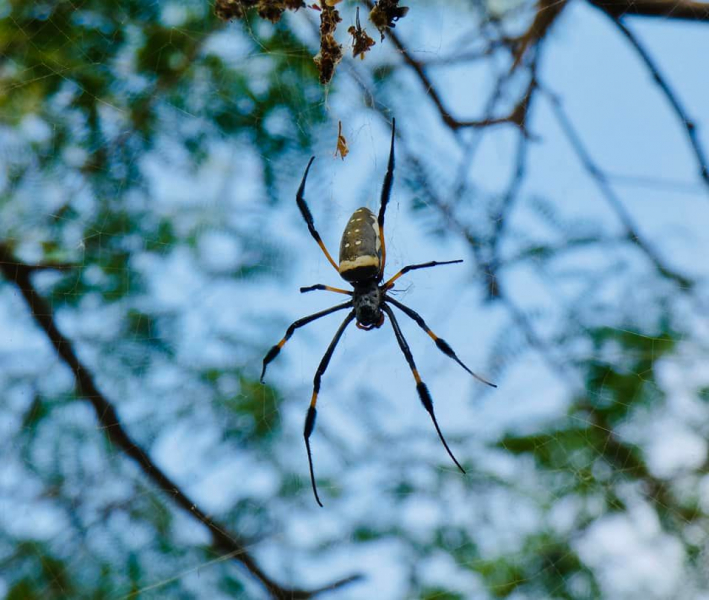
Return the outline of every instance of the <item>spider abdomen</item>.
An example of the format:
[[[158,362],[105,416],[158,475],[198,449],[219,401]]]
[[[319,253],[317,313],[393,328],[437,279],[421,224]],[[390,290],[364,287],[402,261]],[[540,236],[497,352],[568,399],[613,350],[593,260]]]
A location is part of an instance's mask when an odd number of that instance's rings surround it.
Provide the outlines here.
[[[382,250],[379,226],[375,215],[368,208],[362,207],[354,212],[344,231],[340,245],[339,272],[342,278],[349,282],[361,282],[374,278],[379,274],[382,254]]]

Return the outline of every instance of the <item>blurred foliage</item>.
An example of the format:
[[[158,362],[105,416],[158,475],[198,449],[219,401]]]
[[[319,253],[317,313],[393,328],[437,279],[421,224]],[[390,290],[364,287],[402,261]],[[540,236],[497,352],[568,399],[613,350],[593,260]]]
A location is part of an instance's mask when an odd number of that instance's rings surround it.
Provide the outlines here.
[[[150,384],[145,375],[166,370],[194,374],[194,364],[183,365],[178,353],[180,320],[170,306],[155,301],[150,274],[163,269],[178,255],[191,262],[195,272],[208,274],[211,286],[271,275],[281,256],[277,247],[252,227],[266,216],[266,202],[260,202],[247,222],[224,196],[208,201],[196,189],[184,213],[155,195],[155,178],[178,172],[186,179],[199,176],[223,141],[260,162],[258,178],[253,163],[234,175],[254,182],[271,204],[281,198],[284,178],[275,167],[308,148],[313,129],[297,125],[304,117],[315,126],[326,118],[311,49],[283,23],[224,25],[214,17],[207,2],[158,3],[128,0],[112,4],[91,0],[79,3],[60,0],[46,3],[11,2],[0,8],[0,154],[6,170],[0,180],[0,241],[15,255],[37,264],[63,266],[60,270],[47,269],[36,278],[56,311],[82,325],[92,320],[99,327],[81,336],[80,353],[87,351],[100,383],[120,411],[138,400],[151,417],[128,424],[132,434],[149,449],[166,423],[199,422],[207,429],[225,425],[223,444],[233,454],[235,446],[268,447],[279,430],[279,394],[236,369],[224,370],[220,360],[208,359],[196,369],[205,375],[188,380],[179,393],[163,397],[163,383]],[[215,557],[197,546],[186,552],[177,545],[173,509],[159,493],[136,482],[134,467],[95,429],[95,417],[75,400],[73,386],[61,372],[48,374],[19,413],[18,433],[11,443],[25,477],[26,501],[54,515],[64,530],[55,543],[46,543],[3,532],[0,577],[9,598],[122,597],[160,580],[160,595],[185,598],[186,590],[174,574]],[[259,534],[265,520],[261,503],[236,502],[229,521],[238,531]],[[234,257],[228,266],[212,266],[206,244],[216,232],[233,241]],[[244,593],[243,584],[227,567],[213,584],[234,598]],[[247,344],[236,336],[222,341],[231,353]],[[96,494],[81,491],[92,482],[115,485],[96,485]]]
[[[17,543],[15,555],[7,562],[6,566],[13,567],[13,563],[20,565],[20,570],[27,570],[28,574],[21,578],[10,588],[6,598],[16,600],[38,599],[42,598],[57,599],[70,597],[78,591],[70,578],[66,564],[52,555],[41,543],[34,541],[26,541]]]
[[[670,531],[681,536],[689,521],[686,508],[670,494],[667,484],[652,474],[642,447],[624,440],[617,428],[631,423],[664,402],[665,396],[657,380],[657,366],[676,348],[677,332],[665,331],[649,333],[605,327],[588,332],[595,345],[594,356],[609,356],[608,360],[590,361],[584,364],[586,393],[572,400],[566,419],[552,425],[545,431],[527,435],[509,434],[499,441],[498,447],[514,455],[530,455],[545,475],[550,502],[557,503],[574,499],[579,508],[572,539],[582,533],[596,515],[628,510],[624,487],[627,483],[641,483],[646,488],[646,499],[653,502]],[[600,592],[592,572],[562,540],[536,535],[528,538],[523,555],[525,562],[507,563],[507,558],[483,563],[482,571],[499,597],[507,597],[518,587],[547,590],[555,589],[554,598],[597,597]],[[585,581],[579,593],[579,580]],[[599,509],[599,500],[606,505]],[[699,516],[694,506],[694,518]],[[537,562],[526,562],[527,557]]]

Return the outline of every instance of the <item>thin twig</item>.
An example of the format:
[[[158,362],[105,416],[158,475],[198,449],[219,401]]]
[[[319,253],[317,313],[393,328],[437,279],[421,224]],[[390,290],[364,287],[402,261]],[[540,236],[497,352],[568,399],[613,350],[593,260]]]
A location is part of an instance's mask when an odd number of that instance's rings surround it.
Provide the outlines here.
[[[504,290],[498,280],[497,285],[497,295],[502,301],[513,321],[522,332],[530,346],[536,350],[550,369],[563,381],[572,388],[578,388],[583,384],[564,364],[555,354],[551,347],[537,332],[530,320],[524,312]],[[426,176],[424,164],[414,156],[407,152],[401,143],[399,143],[400,152],[406,156],[408,162],[415,167],[411,170],[415,173],[419,190],[425,194],[430,204],[436,208],[447,222],[449,227],[463,237],[469,245],[472,254],[479,269],[483,269],[482,244],[473,231],[458,220],[450,203],[445,202],[435,193]]]
[[[528,137],[519,133],[515,162],[515,171],[506,192],[501,201],[497,213],[494,218],[493,231],[490,242],[490,258],[482,267],[488,276],[488,293],[490,298],[499,297],[499,287],[497,282],[498,276],[497,272],[501,263],[499,252],[502,240],[506,232],[513,206],[518,196],[526,174],[528,158]]]
[[[513,51],[513,63],[510,70],[513,71],[521,64],[525,56],[530,49],[535,48],[541,44],[545,39],[552,26],[568,4],[567,0],[539,0],[535,16],[527,30],[518,39]]]
[[[465,197],[468,191],[468,183],[469,175],[475,155],[483,140],[484,129],[477,135],[471,135],[461,146],[462,158],[459,165],[452,189],[454,190],[453,197],[460,198]],[[488,97],[483,113],[489,117],[495,112],[498,103],[502,97],[505,85],[509,79],[510,73],[500,73],[496,79],[493,91]]]
[[[527,90],[523,98],[518,105],[519,117],[521,122],[515,161],[515,171],[500,204],[499,209],[494,219],[493,231],[490,242],[490,256],[487,262],[482,266],[488,277],[488,292],[490,298],[496,298],[500,294],[497,282],[497,271],[500,263],[499,250],[513,206],[518,197],[527,172],[529,134],[528,129],[528,123],[534,91],[537,85],[537,71],[540,63],[542,46],[541,39],[534,46],[534,53],[530,66],[530,78]]]
[[[709,187],[709,162],[699,142],[696,125],[680,102],[679,99],[670,86],[668,82],[661,73],[659,67],[638,39],[619,18],[611,17],[614,23],[630,42],[646,65],[653,78],[665,95],[684,128],[696,158],[698,164],[700,176]]]
[[[559,379],[563,381],[572,389],[584,389],[584,384],[581,378],[573,373],[555,354],[552,348],[548,342],[538,334],[530,319],[525,313],[504,290],[500,286],[498,296],[512,317],[517,326],[522,332],[531,348],[534,348],[550,369]]]
[[[688,291],[693,288],[694,283],[691,279],[668,266],[655,249],[641,234],[633,218],[614,191],[605,174],[592,159],[573,124],[563,108],[559,99],[551,92],[545,88],[539,88],[549,100],[554,114],[561,128],[585,169],[596,184],[606,201],[615,213],[623,226],[628,238],[638,249],[642,251],[661,275],[677,283],[683,291]]]
[[[520,106],[526,99],[517,104],[508,115],[501,117],[492,117],[476,120],[462,120],[454,117],[445,105],[441,96],[426,72],[421,62],[414,59],[410,52],[394,31],[388,31],[387,36],[397,48],[404,60],[414,71],[423,85],[426,94],[435,105],[444,123],[455,132],[464,128],[483,128],[505,124],[513,124],[519,126],[520,118]],[[373,0],[365,0],[370,10],[374,5]]]
[[[280,586],[263,571],[246,548],[246,542],[236,534],[228,532],[226,527],[211,517],[164,472],[155,464],[149,456],[130,436],[120,420],[116,408],[98,388],[93,375],[77,356],[72,343],[58,328],[51,306],[37,290],[31,281],[32,265],[26,265],[16,259],[4,245],[0,244],[0,270],[6,280],[11,282],[18,288],[36,324],[43,332],[61,359],[72,370],[76,385],[76,394],[89,402],[92,406],[103,431],[112,443],[137,464],[146,476],[182,509],[203,524],[210,532],[214,547],[240,563],[263,585],[274,598],[283,600],[311,598],[318,593],[331,590],[354,581],[361,576],[355,575],[316,590],[291,589]]]

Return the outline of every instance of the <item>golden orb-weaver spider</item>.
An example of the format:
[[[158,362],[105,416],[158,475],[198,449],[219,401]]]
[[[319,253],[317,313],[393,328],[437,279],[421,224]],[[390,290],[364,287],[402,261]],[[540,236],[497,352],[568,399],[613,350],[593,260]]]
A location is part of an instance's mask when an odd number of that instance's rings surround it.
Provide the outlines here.
[[[327,368],[336,346],[348,325],[355,319],[358,328],[368,330],[381,327],[387,315],[391,322],[397,341],[412,372],[420,400],[430,416],[441,441],[450,457],[461,471],[466,473],[451,451],[437,423],[429,390],[419,375],[411,352],[389,303],[395,306],[410,318],[431,337],[441,351],[454,360],[476,379],[492,387],[497,386],[475,374],[459,359],[448,343],[433,333],[420,315],[388,294],[397,279],[409,271],[463,262],[459,260],[439,262],[434,261],[406,266],[383,284],[386,253],[384,234],[384,219],[393,184],[394,159],[395,121],[392,120],[391,144],[387,170],[382,187],[380,208],[378,218],[366,207],[357,208],[344,230],[340,245],[339,266],[335,263],[314,226],[313,217],[303,197],[308,174],[315,157],[311,157],[296,195],[296,202],[311,234],[329,261],[343,279],[352,285],[353,292],[320,284],[300,288],[301,293],[323,290],[351,296],[349,301],[299,319],[289,326],[284,337],[268,351],[263,360],[262,383],[268,365],[278,354],[295,330],[331,313],[346,309],[351,309],[335,334],[315,373],[312,397],[305,421],[304,434],[312,486],[316,501],[322,507],[316,485],[309,439],[313,431],[316,418],[316,405],[322,376]]]

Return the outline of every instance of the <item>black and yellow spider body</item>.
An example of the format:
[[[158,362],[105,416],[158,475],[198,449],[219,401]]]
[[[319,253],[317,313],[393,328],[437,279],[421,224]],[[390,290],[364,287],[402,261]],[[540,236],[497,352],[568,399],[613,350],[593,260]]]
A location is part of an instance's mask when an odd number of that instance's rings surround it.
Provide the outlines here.
[[[339,272],[341,277],[352,284],[373,280],[379,275],[381,268],[382,251],[381,236],[377,218],[367,207],[361,207],[354,212],[343,233],[340,246],[340,257]]]
[[[366,207],[360,207],[354,212],[345,229],[341,240],[339,272],[341,277],[352,285],[354,289],[352,302],[355,313],[357,327],[366,330],[381,326],[384,321],[384,315],[381,309],[383,291],[379,287],[379,277],[382,270],[382,241],[377,217]]]
[[[418,372],[412,354],[389,303],[403,312],[428,334],[442,352],[457,362],[472,376],[491,387],[496,386],[472,372],[457,356],[448,343],[434,334],[420,315],[388,294],[397,279],[409,271],[462,262],[462,260],[431,262],[406,266],[383,284],[386,261],[386,249],[384,237],[384,218],[393,185],[394,159],[395,121],[392,121],[392,133],[388,166],[382,189],[379,213],[377,217],[368,209],[363,207],[355,210],[344,231],[340,246],[339,266],[335,263],[314,226],[313,218],[304,199],[305,183],[314,158],[310,159],[296,196],[296,202],[312,236],[339,275],[353,287],[352,291],[336,288],[321,284],[300,288],[301,293],[319,290],[329,291],[349,296],[349,301],[297,320],[289,326],[284,337],[268,351],[263,360],[262,382],[268,365],[275,358],[296,329],[322,317],[341,310],[350,309],[348,315],[340,325],[319,365],[314,378],[311,402],[305,419],[304,434],[313,491],[317,502],[322,506],[316,487],[309,439],[315,426],[316,406],[321,380],[337,345],[347,327],[355,319],[358,328],[366,330],[381,327],[388,316],[401,350],[412,372],[420,400],[430,416],[442,443],[451,458],[461,471],[465,472],[450,450],[437,422],[430,393]]]

